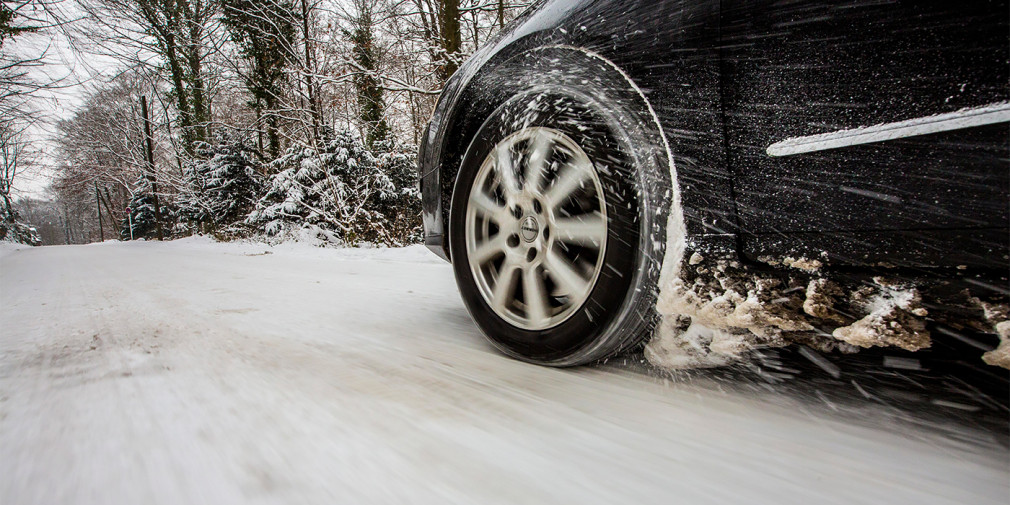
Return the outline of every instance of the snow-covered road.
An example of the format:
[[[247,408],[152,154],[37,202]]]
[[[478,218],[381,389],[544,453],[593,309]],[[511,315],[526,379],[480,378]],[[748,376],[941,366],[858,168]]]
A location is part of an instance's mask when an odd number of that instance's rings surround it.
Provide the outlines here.
[[[452,503],[469,504],[563,503],[1004,504],[1010,492],[1010,451],[970,425],[933,430],[877,421],[872,407],[854,423],[788,394],[747,394],[708,378],[674,381],[622,364],[564,370],[536,367],[504,358],[483,341],[460,302],[450,268],[419,247],[397,250],[323,250],[289,247],[225,244],[192,239],[168,243],[111,243],[11,251],[0,258],[0,504]]]

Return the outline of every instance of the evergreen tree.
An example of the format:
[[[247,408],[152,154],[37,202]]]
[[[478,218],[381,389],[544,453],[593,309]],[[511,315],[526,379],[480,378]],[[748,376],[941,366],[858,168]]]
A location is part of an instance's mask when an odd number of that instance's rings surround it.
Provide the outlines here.
[[[265,195],[246,221],[261,228],[269,235],[276,235],[293,226],[309,225],[325,231],[347,244],[362,242],[402,245],[416,238],[416,231],[410,224],[419,214],[418,194],[414,185],[412,157],[404,154],[388,152],[377,157],[352,133],[345,131],[333,134],[323,131],[320,151],[301,147],[290,149],[274,163],[277,173],[269,179]]]
[[[4,40],[25,33],[37,31],[37,27],[24,27],[14,26],[14,21],[18,14],[5,2],[0,4],[0,47],[2,47]]]
[[[37,246],[41,245],[41,240],[35,228],[27,224],[21,223],[19,214],[14,208],[3,211],[0,217],[0,241],[5,241],[19,243],[33,246]]]
[[[252,97],[250,105],[265,122],[268,140],[267,151],[270,158],[276,158],[280,152],[280,141],[277,109],[285,79],[285,71],[293,51],[296,32],[293,4],[291,0],[222,0],[223,22],[232,40],[238,47],[241,54],[248,60],[250,67],[244,78],[246,86]]]
[[[227,134],[219,133],[215,145],[202,144],[198,151],[200,157],[189,165],[185,172],[187,189],[180,198],[180,210],[185,218],[213,229],[230,226],[243,221],[256,204],[263,186],[259,173],[260,167],[255,151],[242,139],[231,139]]]
[[[393,236],[397,237],[398,242],[403,244],[420,242],[423,234],[421,218],[421,197],[418,185],[417,161],[415,151],[395,144],[388,140],[375,144],[377,168],[388,177],[391,183],[391,190],[377,195],[376,209],[383,214],[390,225]]]
[[[359,116],[366,129],[365,143],[370,149],[374,149],[377,142],[385,140],[389,132],[389,127],[385,120],[385,106],[383,98],[383,90],[377,76],[379,55],[373,36],[374,26],[371,9],[367,2],[360,2],[358,16],[353,22],[354,28],[349,37],[353,44],[352,57],[358,68],[354,78],[359,108]]]
[[[131,223],[132,225],[132,239],[157,239],[157,225],[154,205],[155,199],[153,194],[148,191],[135,193],[131,198],[129,204],[130,214],[121,222],[120,240],[131,240]],[[171,230],[177,219],[178,209],[173,205],[167,204],[162,198],[160,212],[161,218],[166,230]],[[166,239],[171,237],[165,235]]]

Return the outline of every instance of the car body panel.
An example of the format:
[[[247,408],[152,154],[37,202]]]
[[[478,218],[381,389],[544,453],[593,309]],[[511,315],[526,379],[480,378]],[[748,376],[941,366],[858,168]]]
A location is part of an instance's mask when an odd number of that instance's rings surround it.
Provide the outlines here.
[[[1010,123],[1001,123],[787,156],[768,156],[767,147],[783,139],[909,120],[1010,101],[1010,68],[1006,2],[779,2],[760,0],[723,0],[723,71],[728,155],[733,176],[744,255],[754,256],[783,254],[823,255],[829,264],[853,265],[881,262],[914,267],[960,264],[970,267],[1006,268],[1010,145]]]
[[[964,3],[864,2],[648,1],[578,0],[541,2],[527,11],[478,51],[448,82],[425,135],[419,158],[426,244],[448,260],[445,242],[448,203],[460,160],[474,131],[511,92],[507,69],[517,56],[544,47],[572,48],[572,58],[557,65],[578,64],[580,50],[607,59],[633,80],[655,111],[673,154],[690,249],[729,258],[814,257],[839,266],[973,267],[1006,270],[1009,241],[1008,125],[1004,123],[788,156],[770,157],[768,147],[789,138],[904,120],[1009,100],[1006,1]]]

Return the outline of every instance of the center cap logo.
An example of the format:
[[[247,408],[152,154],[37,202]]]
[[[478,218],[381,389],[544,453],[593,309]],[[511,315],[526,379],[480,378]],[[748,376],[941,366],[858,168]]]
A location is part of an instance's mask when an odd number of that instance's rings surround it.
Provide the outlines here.
[[[535,240],[539,233],[539,225],[536,219],[532,216],[528,216],[521,222],[520,233],[521,235],[526,242],[531,242]]]

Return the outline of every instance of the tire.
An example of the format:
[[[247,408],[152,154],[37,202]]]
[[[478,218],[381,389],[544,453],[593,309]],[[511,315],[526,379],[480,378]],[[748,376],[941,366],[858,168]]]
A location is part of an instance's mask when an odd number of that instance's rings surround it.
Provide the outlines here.
[[[655,320],[656,284],[666,239],[652,239],[664,229],[670,175],[656,149],[655,136],[629,107],[635,101],[613,92],[618,83],[601,83],[600,72],[590,80],[574,77],[584,86],[535,86],[501,104],[475,134],[463,158],[452,195],[449,224],[449,247],[456,279],[466,307],[483,334],[502,352],[524,361],[553,366],[574,366],[603,359],[641,342]]]

